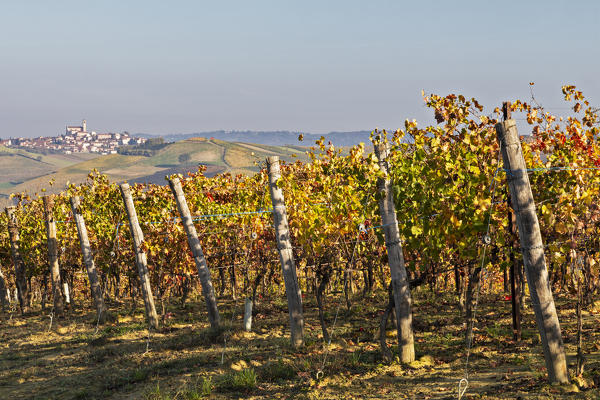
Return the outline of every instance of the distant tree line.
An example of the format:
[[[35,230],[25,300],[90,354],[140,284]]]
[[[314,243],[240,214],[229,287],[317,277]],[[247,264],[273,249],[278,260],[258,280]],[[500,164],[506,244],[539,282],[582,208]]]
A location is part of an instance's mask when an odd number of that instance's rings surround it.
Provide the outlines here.
[[[188,153],[183,153],[178,156],[178,161],[183,164],[188,163],[191,159],[191,155]]]
[[[117,150],[118,154],[127,155],[132,155],[150,157],[154,155],[158,151],[168,145],[161,136],[157,138],[152,138],[148,139],[145,143],[137,145],[128,145],[120,147]]]

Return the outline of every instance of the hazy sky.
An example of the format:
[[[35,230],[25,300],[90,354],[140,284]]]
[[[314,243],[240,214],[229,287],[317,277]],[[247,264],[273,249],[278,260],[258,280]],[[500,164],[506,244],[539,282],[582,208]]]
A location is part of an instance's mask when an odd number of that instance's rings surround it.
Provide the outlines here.
[[[580,86],[593,103],[600,105],[600,1],[362,1],[148,1],[65,1],[1,0],[0,11],[0,137],[58,135],[65,126],[87,118],[90,129],[156,133],[194,132],[212,130],[290,130],[322,133],[330,131],[401,127],[406,118],[424,119],[429,115],[423,107],[420,91],[440,93],[458,92],[479,98],[488,106],[498,106],[504,99],[529,98],[529,82],[534,80],[537,99],[544,105],[561,107],[560,86],[566,82]]]

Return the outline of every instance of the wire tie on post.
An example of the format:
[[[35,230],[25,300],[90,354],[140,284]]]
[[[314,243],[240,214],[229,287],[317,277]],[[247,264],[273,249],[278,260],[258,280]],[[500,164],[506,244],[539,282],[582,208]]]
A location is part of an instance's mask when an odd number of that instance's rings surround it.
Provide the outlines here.
[[[97,322],[94,334],[95,336],[98,332],[99,328],[99,324],[100,318],[102,313],[98,312],[98,315]]]
[[[458,392],[458,400],[461,400],[465,393],[469,385],[468,379],[464,378],[459,381]]]
[[[52,328],[54,313],[54,311],[52,311],[49,316],[50,320],[49,329],[48,327],[48,331],[49,333]]]
[[[544,249],[544,245],[535,245],[537,246],[521,247],[522,252],[524,250]]]
[[[146,344],[146,349],[144,353],[142,354],[146,354],[150,351],[149,344],[150,346],[150,342],[151,336],[150,338],[151,332],[151,327],[149,323],[148,328],[148,332]]]
[[[489,234],[485,234],[482,239],[483,239],[483,243],[486,245],[490,245],[491,243],[491,238]]]

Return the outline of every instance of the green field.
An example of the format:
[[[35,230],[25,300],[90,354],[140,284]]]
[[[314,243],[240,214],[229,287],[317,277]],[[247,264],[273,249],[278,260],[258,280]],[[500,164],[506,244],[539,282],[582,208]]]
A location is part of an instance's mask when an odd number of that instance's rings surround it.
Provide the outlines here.
[[[86,153],[74,154],[54,154],[46,155],[35,153],[20,149],[16,149],[0,146],[0,194],[8,194],[16,190],[15,188],[37,178],[59,171],[72,165],[82,163],[98,157],[98,155]]]

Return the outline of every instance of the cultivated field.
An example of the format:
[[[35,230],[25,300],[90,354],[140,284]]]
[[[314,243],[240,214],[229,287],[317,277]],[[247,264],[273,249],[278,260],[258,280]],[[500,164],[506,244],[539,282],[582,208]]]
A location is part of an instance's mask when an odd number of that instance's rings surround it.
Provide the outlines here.
[[[306,159],[305,148],[297,146],[271,146],[228,142],[214,139],[193,138],[169,144],[151,157],[114,154],[101,156],[87,153],[68,155],[57,154],[45,155],[5,148],[0,149],[0,193],[7,197],[10,193],[26,191],[30,193],[40,192],[44,188],[49,194],[61,190],[68,183],[82,183],[90,172],[95,169],[107,175],[112,181],[147,182],[164,184],[164,176],[197,170],[198,164],[207,165],[206,175],[210,176],[225,172],[248,174],[256,173],[259,168],[254,164],[270,155],[278,155],[284,160]],[[189,159],[185,162],[179,158],[185,154]],[[52,188],[48,184],[51,180],[55,181]],[[7,205],[9,200],[2,201]]]

